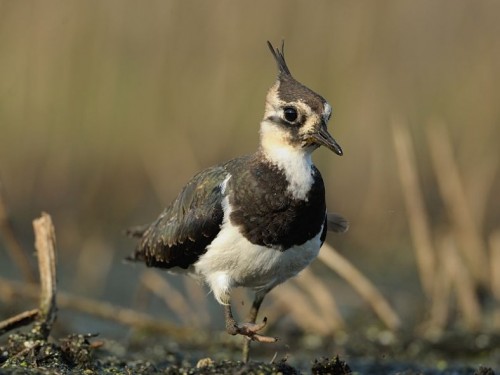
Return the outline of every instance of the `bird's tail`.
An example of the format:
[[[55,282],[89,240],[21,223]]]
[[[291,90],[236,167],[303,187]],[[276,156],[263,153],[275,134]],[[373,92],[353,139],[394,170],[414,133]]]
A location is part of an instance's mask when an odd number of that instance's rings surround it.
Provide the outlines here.
[[[141,226],[136,226],[126,229],[124,232],[125,235],[132,238],[136,238],[141,239],[146,231],[148,229],[149,225],[139,225]],[[142,262],[145,260],[143,252],[140,250],[140,246],[137,246],[137,247],[133,254],[132,254],[128,256],[123,260],[127,261],[138,262]]]
[[[124,233],[126,235],[129,237],[136,238],[142,238],[147,229],[148,229],[149,225],[145,224],[147,225],[141,225],[132,227],[125,230]]]
[[[338,233],[345,233],[349,228],[349,223],[347,219],[336,213],[327,213],[327,229],[330,231]]]

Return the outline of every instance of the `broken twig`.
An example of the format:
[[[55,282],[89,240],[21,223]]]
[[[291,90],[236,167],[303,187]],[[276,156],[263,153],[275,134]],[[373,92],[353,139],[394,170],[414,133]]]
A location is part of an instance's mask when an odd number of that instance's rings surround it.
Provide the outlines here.
[[[149,330],[164,333],[177,340],[185,342],[196,336],[200,338],[200,330],[178,327],[164,320],[154,318],[150,315],[97,300],[89,298],[85,298],[61,291],[58,291],[58,304],[60,308],[73,310],[88,314],[99,318],[112,321],[135,328]],[[0,277],[0,299],[8,300],[17,297],[36,299],[39,297],[40,289],[38,285],[19,282],[6,279]]]
[[[29,310],[21,313],[17,315],[0,322],[0,336],[5,333],[17,328],[30,324],[37,318],[39,310],[34,308],[33,310]]]
[[[41,217],[33,221],[33,226],[35,234],[35,247],[37,251],[40,276],[40,301],[39,314],[37,320],[37,325],[43,338],[46,339],[50,333],[53,324],[56,318],[57,309],[56,304],[56,271],[55,248],[55,232],[50,215],[46,213],[42,213]]]

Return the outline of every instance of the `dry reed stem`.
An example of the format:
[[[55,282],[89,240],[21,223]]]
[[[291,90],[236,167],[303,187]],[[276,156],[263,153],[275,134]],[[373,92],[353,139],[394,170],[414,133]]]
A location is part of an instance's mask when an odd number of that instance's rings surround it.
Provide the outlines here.
[[[24,280],[28,282],[35,282],[36,278],[36,274],[30,258],[28,256],[15,234],[13,226],[8,214],[8,211],[1,181],[0,182],[0,233],[5,243],[9,256],[21,272]]]
[[[475,168],[469,172],[468,177],[464,182],[466,186],[471,212],[473,212],[477,228],[483,228],[486,215],[485,215],[490,203],[489,197],[493,188],[499,167],[500,159],[497,155],[497,157],[482,158],[479,163],[475,163]]]
[[[442,270],[436,274],[433,290],[432,303],[430,309],[430,313],[429,320],[423,324],[424,335],[433,338],[439,338],[447,325],[450,308],[450,303],[452,287],[452,281],[446,267],[446,261],[442,251],[438,251],[438,259],[437,269]]]
[[[200,326],[207,326],[210,322],[210,316],[208,313],[209,310],[208,305],[207,295],[202,285],[197,281],[190,277],[184,277],[182,278],[189,301],[191,306],[196,306],[196,311],[201,311],[205,312],[196,314],[197,321],[199,322]]]
[[[322,316],[325,323],[329,325],[332,331],[335,331],[345,327],[345,322],[340,313],[334,297],[321,279],[319,279],[309,268],[305,268],[295,280],[306,292],[316,304]]]
[[[59,291],[58,294],[58,304],[60,308],[74,310],[100,318],[116,322],[130,327],[164,333],[181,342],[185,342],[199,334],[199,330],[178,327],[164,320],[157,319],[148,314],[138,312],[134,310],[113,305],[109,303],[82,297]],[[40,293],[40,289],[38,285],[30,283],[25,283],[13,281],[0,277],[0,299],[8,301],[15,297],[35,299],[39,298]]]
[[[431,300],[434,287],[435,263],[436,261],[432,241],[431,230],[422,192],[420,187],[413,147],[408,129],[401,120],[393,120],[392,126],[392,130],[398,168],[411,236],[413,242],[420,280],[425,295]]]
[[[491,290],[493,295],[498,303],[500,304],[500,230],[496,230],[490,235],[489,240],[490,259],[491,279]]]
[[[479,329],[481,325],[481,308],[475,290],[475,284],[468,268],[466,267],[457,250],[453,234],[451,233],[446,233],[439,237],[438,245],[442,255],[442,264],[448,277],[450,278],[457,297],[457,307],[462,314],[464,323],[468,329],[473,330]]]
[[[37,255],[40,275],[40,301],[39,312],[37,320],[40,325],[40,332],[46,340],[50,332],[53,324],[56,318],[57,313],[56,298],[57,289],[56,282],[56,266],[55,243],[55,232],[50,215],[46,213],[42,213],[41,217],[33,221],[33,226],[35,234],[35,247],[37,251]]]
[[[332,332],[328,324],[325,324],[321,316],[317,312],[315,308],[307,296],[295,287],[290,282],[279,287],[279,290],[275,292],[271,292],[273,299],[286,307],[292,317],[294,322],[306,332],[314,332],[323,335],[331,334]]]
[[[166,279],[161,276],[155,271],[148,269],[142,273],[140,280],[143,285],[157,296],[161,298],[169,309],[186,325],[191,325],[199,320],[193,315],[193,311],[190,307],[186,299],[180,292],[180,291],[170,285]]]
[[[39,309],[34,309],[32,310],[25,311],[12,317],[0,322],[0,336],[7,332],[20,327],[30,324],[36,320],[38,315]]]
[[[83,243],[77,259],[75,275],[73,279],[73,290],[90,295],[96,296],[103,290],[102,285],[106,285],[106,279],[108,276],[114,260],[114,251],[98,238],[94,237],[87,240]]]
[[[147,307],[151,301],[152,295],[149,289],[145,287],[142,283],[138,283],[137,287],[134,293],[133,298],[132,306],[136,309],[134,310],[141,311],[147,309]]]
[[[374,285],[358,270],[345,258],[340,255],[333,247],[325,243],[322,247],[318,257],[321,261],[345,280],[359,293],[362,298],[370,304],[376,314],[388,328],[394,331],[401,327],[401,322],[399,317],[386,300]]]
[[[426,128],[428,141],[432,158],[433,165],[439,188],[455,232],[456,237],[460,243],[460,248],[472,272],[474,279],[484,286],[489,287],[489,269],[485,249],[469,206],[462,181],[454,157],[449,135],[444,124],[436,120],[432,120]]]

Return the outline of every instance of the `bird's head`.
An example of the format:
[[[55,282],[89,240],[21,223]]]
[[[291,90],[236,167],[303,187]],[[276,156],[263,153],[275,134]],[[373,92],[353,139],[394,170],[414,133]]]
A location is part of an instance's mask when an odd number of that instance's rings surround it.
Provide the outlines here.
[[[277,63],[278,69],[278,78],[267,94],[264,118],[261,124],[261,143],[264,148],[291,148],[297,151],[302,150],[309,154],[320,146],[324,146],[339,155],[344,154],[341,148],[327,130],[327,124],[332,113],[332,108],[324,98],[295,80],[288,69],[284,56],[284,43],[280,49],[275,49],[269,41],[269,47]]]

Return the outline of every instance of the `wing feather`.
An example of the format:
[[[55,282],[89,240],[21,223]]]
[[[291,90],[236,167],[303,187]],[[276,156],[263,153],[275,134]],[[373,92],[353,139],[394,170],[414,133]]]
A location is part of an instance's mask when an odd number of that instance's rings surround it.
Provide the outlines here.
[[[223,166],[210,168],[194,176],[184,188],[178,196],[143,233],[135,253],[130,259],[144,261],[148,266],[166,268],[176,267],[187,268],[197,260],[206,250],[207,245],[215,238],[220,230],[223,218],[222,200],[223,200],[222,184],[229,174]],[[134,230],[133,235],[138,233]]]

